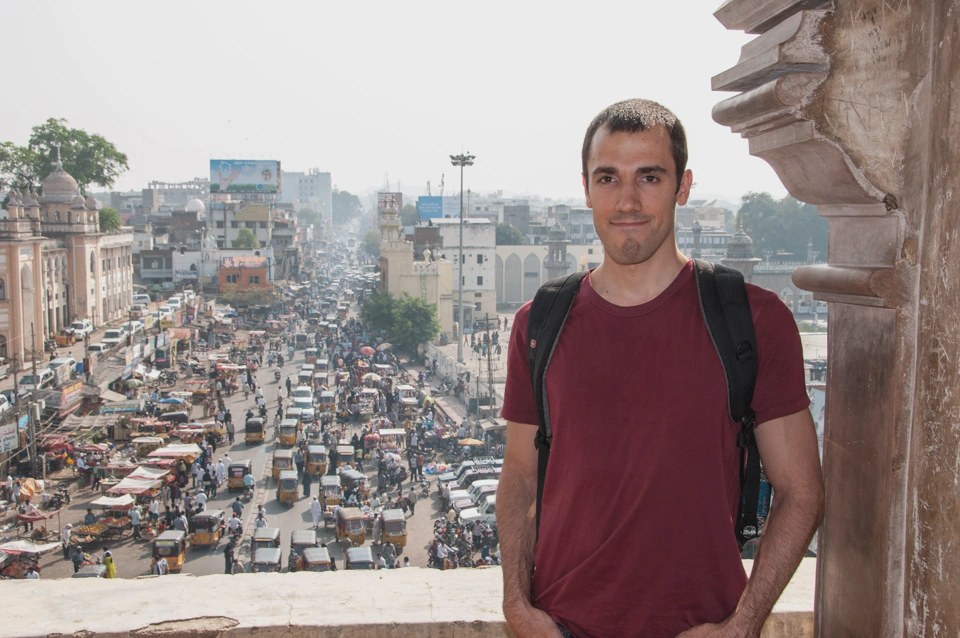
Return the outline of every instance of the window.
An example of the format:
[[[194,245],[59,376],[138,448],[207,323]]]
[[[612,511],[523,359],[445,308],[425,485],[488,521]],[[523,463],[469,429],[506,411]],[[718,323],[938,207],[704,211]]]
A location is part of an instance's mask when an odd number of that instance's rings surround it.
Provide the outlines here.
[[[475,305],[476,306],[475,310],[478,312],[482,310],[481,306],[481,302],[476,302]]]
[[[92,251],[90,254],[90,272],[91,274],[95,274],[95,255]]]
[[[465,264],[465,255],[461,255],[461,264]]]
[[[230,227],[236,229],[234,228],[239,228],[239,222],[237,221],[231,221],[230,223]]]
[[[268,222],[264,221],[260,221],[262,222],[259,222],[259,227],[262,229],[266,229],[268,226]]]
[[[3,279],[0,279],[0,301],[2,301],[6,300],[5,291],[5,283]]]
[[[225,276],[225,283],[230,283],[234,284],[237,283],[238,279],[238,275],[236,274],[228,274],[226,275]]]
[[[256,222],[247,221],[249,222],[245,222],[245,227],[249,229],[255,229],[257,224],[256,225]]]
[[[477,279],[477,284],[478,286],[482,286],[483,284],[483,278],[482,276],[478,276]]]
[[[258,276],[249,276],[248,279],[248,284],[254,285],[254,284],[258,285],[260,281],[260,277]]]
[[[216,224],[216,228],[220,228],[220,229],[224,228],[224,222],[220,221],[217,221]]]
[[[483,256],[482,254],[478,254],[477,257],[477,264],[482,264],[483,262]]]

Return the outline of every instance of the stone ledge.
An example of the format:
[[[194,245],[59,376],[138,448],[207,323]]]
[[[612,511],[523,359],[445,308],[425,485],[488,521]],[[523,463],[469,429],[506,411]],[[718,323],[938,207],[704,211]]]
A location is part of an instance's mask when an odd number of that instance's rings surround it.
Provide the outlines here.
[[[501,572],[498,567],[444,571],[408,567],[400,570],[365,572],[224,575],[197,577],[177,575],[126,580],[73,579],[0,582],[5,622],[0,625],[0,638],[35,638],[65,635],[128,637],[142,636],[243,637],[250,636],[291,638],[333,636],[341,638],[366,637],[512,637],[501,614]],[[763,638],[795,638],[813,636],[813,605],[816,560],[805,559],[764,627]],[[748,572],[752,561],[744,561]]]

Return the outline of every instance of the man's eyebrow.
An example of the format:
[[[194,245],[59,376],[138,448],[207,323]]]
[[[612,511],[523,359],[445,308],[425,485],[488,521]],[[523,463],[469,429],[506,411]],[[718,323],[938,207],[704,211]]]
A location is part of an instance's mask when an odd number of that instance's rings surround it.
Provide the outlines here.
[[[598,166],[593,169],[592,175],[615,175],[619,172],[615,167],[609,166]]]
[[[661,174],[667,173],[667,170],[663,167],[659,165],[651,165],[649,166],[641,166],[636,170],[636,174],[648,174],[652,173]]]

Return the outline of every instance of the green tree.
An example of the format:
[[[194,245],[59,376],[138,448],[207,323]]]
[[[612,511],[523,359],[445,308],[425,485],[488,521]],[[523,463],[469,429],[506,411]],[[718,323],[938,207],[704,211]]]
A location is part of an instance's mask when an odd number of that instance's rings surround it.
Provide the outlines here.
[[[334,190],[332,194],[332,221],[334,225],[342,225],[359,216],[361,212],[362,208],[359,198],[347,191]]]
[[[509,223],[504,222],[496,224],[496,238],[495,240],[497,245],[521,245],[526,243],[524,236],[520,231]]]
[[[297,214],[298,218],[305,224],[311,224],[319,228],[322,224],[322,216],[315,210],[308,208],[302,208]]]
[[[0,145],[0,180],[5,186],[14,185],[22,189],[28,187],[39,188],[42,180],[56,168],[58,148],[63,168],[74,177],[83,192],[91,183],[108,189],[121,174],[129,169],[127,156],[102,136],[66,126],[68,120],[61,118],[50,118],[46,122],[32,128],[27,147],[19,147],[7,141]]]
[[[373,294],[366,301],[361,312],[361,317],[365,325],[372,331],[386,331],[389,335],[393,329],[394,313],[396,305],[396,300],[389,291],[384,290]]]
[[[401,224],[404,226],[415,226],[420,220],[419,213],[416,205],[410,204],[404,205],[400,215],[401,219]]]
[[[260,247],[260,244],[253,232],[247,228],[241,228],[238,233],[237,238],[233,243],[234,248],[254,249]]]
[[[365,252],[374,257],[379,257],[380,254],[379,249],[381,238],[379,231],[371,230],[364,233],[362,245]]]
[[[109,207],[104,207],[99,210],[99,228],[101,233],[116,233],[120,232],[121,226],[121,222],[119,214],[116,209]]]
[[[403,297],[396,302],[393,314],[393,325],[390,331],[390,341],[397,347],[405,349],[413,355],[420,345],[434,339],[439,335],[440,324],[437,318],[437,304],[430,304],[418,297],[411,297],[405,293]]]
[[[742,196],[742,205],[738,214],[745,232],[753,239],[756,256],[762,257],[765,252],[775,253],[792,253],[796,260],[802,261],[806,259],[808,242],[812,242],[814,251],[818,252],[821,258],[826,258],[828,234],[829,229],[827,220],[819,216],[816,206],[800,202],[791,196],[778,200],[768,193],[756,193],[752,192]]]

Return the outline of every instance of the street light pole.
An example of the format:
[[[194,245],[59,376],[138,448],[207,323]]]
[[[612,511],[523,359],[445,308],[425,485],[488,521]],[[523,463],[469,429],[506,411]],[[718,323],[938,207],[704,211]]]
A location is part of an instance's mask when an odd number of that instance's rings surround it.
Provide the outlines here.
[[[459,277],[458,288],[458,308],[456,314],[460,328],[457,338],[458,343],[457,356],[458,363],[463,363],[463,344],[462,340],[464,328],[463,305],[463,287],[464,277],[463,273],[465,262],[465,258],[463,254],[463,239],[464,217],[465,213],[463,203],[463,170],[465,166],[472,166],[475,156],[468,154],[452,155],[450,157],[453,165],[460,167],[461,178],[460,199],[459,244],[459,256],[458,273]]]

